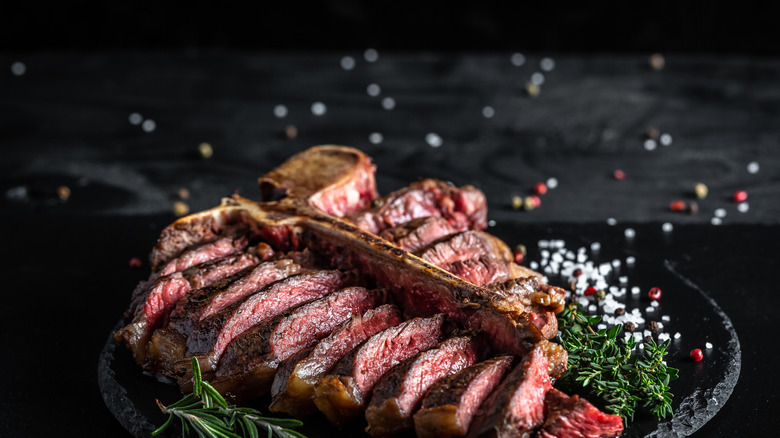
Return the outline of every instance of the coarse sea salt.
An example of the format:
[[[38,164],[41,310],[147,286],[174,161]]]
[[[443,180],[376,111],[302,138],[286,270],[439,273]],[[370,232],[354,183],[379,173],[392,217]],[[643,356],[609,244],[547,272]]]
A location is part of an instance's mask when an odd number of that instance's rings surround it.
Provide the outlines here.
[[[713,348],[713,344],[709,342],[705,342],[707,343],[705,345],[706,349],[711,349]]]

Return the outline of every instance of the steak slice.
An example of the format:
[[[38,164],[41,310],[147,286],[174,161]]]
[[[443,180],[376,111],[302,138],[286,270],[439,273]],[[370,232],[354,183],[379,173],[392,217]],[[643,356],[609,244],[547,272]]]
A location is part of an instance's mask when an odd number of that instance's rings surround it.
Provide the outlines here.
[[[419,257],[437,266],[442,267],[457,261],[462,261],[487,256],[505,264],[513,260],[512,253],[506,244],[496,237],[482,231],[468,230],[441,238],[418,252]]]
[[[400,248],[406,251],[413,253],[427,246],[433,242],[443,237],[463,230],[456,228],[448,222],[445,218],[438,216],[429,216],[415,219],[405,223],[383,230],[380,234],[381,237],[393,243]]]
[[[284,412],[296,417],[305,416],[317,411],[313,401],[315,384],[327,373],[331,371],[342,358],[358,345],[379,331],[398,325],[402,322],[400,312],[395,305],[386,304],[367,311],[362,315],[356,315],[336,328],[330,335],[320,341],[307,356],[298,361],[291,360],[291,366],[278,370],[271,388],[272,402],[268,410],[275,412]]]
[[[182,297],[171,314],[170,327],[174,329],[186,337],[192,332],[199,322],[265,287],[271,283],[289,277],[302,271],[302,267],[290,259],[278,259],[280,260],[269,261],[255,265],[208,287],[194,290]]]
[[[168,275],[174,272],[180,272],[192,266],[211,260],[245,250],[249,243],[248,235],[236,233],[232,235],[218,238],[215,240],[184,251],[181,255],[167,263],[159,272],[160,276]]]
[[[468,437],[529,437],[535,429],[543,424],[545,416],[545,396],[552,386],[547,372],[548,364],[541,348],[535,348],[519,365],[514,368],[494,392],[483,402],[471,426]]]
[[[464,437],[467,433],[470,425],[481,404],[501,382],[503,378],[509,370],[514,358],[510,356],[499,356],[471,366],[457,373],[442,378],[432,386],[423,400],[420,409],[414,416],[414,424],[417,435],[421,438],[450,437]]]
[[[421,217],[438,216],[445,218],[455,228],[459,230],[474,229],[484,229],[487,224],[487,215],[486,198],[482,192],[471,186],[456,187],[439,180],[431,179],[424,179],[388,195],[378,201],[376,207],[353,214],[350,218],[358,227],[375,234],[379,234],[383,230]]]
[[[443,336],[442,330],[444,315],[440,314],[427,318],[416,318],[405,322],[395,327],[386,329],[370,337],[361,345],[341,359],[331,374],[325,376],[315,385],[314,403],[334,425],[341,426],[351,421],[362,412],[375,384],[388,370],[404,360],[435,345]]]
[[[509,279],[513,277],[513,272],[509,264],[503,263],[487,256],[481,256],[477,258],[466,260],[460,260],[440,266],[440,267],[457,276],[476,285],[481,286],[486,284]]]
[[[204,374],[215,371],[220,357],[229,344],[242,333],[256,324],[311,299],[318,298],[347,286],[352,278],[338,270],[330,270],[297,274],[270,284],[259,291],[243,299],[204,319],[200,323],[187,339],[187,351],[195,356],[208,355],[200,360]]]
[[[216,372],[217,377],[212,383],[221,393],[230,395],[234,402],[239,402],[268,392],[279,364],[294,354],[313,346],[340,324],[356,313],[361,314],[368,309],[387,303],[392,298],[387,290],[367,290],[362,287],[351,287],[330,294],[322,298],[310,301],[249,329],[232,341],[223,354]]]
[[[248,267],[259,263],[261,259],[257,255],[245,252],[241,252],[212,260],[193,266],[182,271],[182,276],[186,278],[193,290],[208,286],[231,275],[235,274]]]
[[[432,385],[442,377],[455,373],[475,363],[478,359],[480,349],[476,338],[472,336],[460,336],[445,340],[436,347],[417,354],[393,368],[380,379],[374,387],[373,394],[366,410],[367,432],[374,437],[392,436],[413,428],[412,414],[417,410],[420,402]]]
[[[620,435],[623,429],[623,421],[619,416],[607,414],[599,410],[586,400],[576,395],[569,396],[554,388],[547,393],[545,401],[547,409],[547,416],[543,425],[537,436],[543,438],[608,438]]]
[[[292,157],[258,180],[262,201],[274,201],[288,196],[306,200],[315,207],[325,212],[339,217],[364,208],[377,196],[374,175],[376,167],[369,156],[353,148],[334,146],[320,146],[311,148]]]

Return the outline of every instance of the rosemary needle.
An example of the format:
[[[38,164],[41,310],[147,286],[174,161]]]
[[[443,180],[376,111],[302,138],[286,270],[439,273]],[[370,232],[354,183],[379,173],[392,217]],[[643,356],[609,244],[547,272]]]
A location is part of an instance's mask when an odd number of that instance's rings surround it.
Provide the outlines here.
[[[159,427],[152,432],[153,436],[159,435],[173,425],[175,417],[179,419],[181,423],[183,437],[188,437],[194,432],[199,438],[259,438],[261,429],[270,438],[307,438],[302,433],[292,429],[303,425],[301,421],[293,419],[284,419],[265,417],[258,411],[254,409],[229,405],[222,395],[209,383],[203,381],[200,368],[197,359],[193,358],[192,366],[193,370],[193,392],[173,404],[165,406],[158,399],[156,402],[162,412],[168,414],[168,419]]]

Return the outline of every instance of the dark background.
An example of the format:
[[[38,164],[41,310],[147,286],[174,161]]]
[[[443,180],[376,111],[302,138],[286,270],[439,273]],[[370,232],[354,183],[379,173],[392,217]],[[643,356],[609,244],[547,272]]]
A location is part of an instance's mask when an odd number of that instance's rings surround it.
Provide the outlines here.
[[[532,2],[477,1],[473,2],[431,1],[404,1],[382,2],[347,0],[256,2],[253,9],[248,2],[166,2],[142,0],[138,1],[4,2],[0,7],[0,47],[3,51],[192,48],[224,48],[254,50],[362,49],[366,47],[388,50],[482,51],[511,50],[566,52],[654,52],[746,54],[771,55],[780,53],[777,41],[778,32],[769,2],[705,1],[682,1],[664,0],[640,3],[619,1],[591,2],[536,1]]]
[[[696,436],[767,436],[778,427],[777,417],[767,414],[778,401],[771,382],[779,352],[763,343],[777,322],[776,272],[780,213],[780,47],[769,9],[746,2],[615,2],[587,3],[539,2],[506,7],[503,2],[329,2],[258,2],[259,12],[239,2],[0,2],[0,241],[5,249],[0,256],[5,301],[0,306],[0,434],[10,436],[121,436],[126,433],[105,406],[96,382],[96,359],[123,310],[134,284],[148,273],[127,267],[130,257],[144,257],[162,228],[176,218],[170,210],[180,188],[189,189],[191,211],[207,208],[234,190],[255,199],[255,179],[295,152],[316,144],[333,142],[360,147],[374,157],[382,194],[424,175],[480,185],[490,200],[490,217],[500,223],[529,224],[530,241],[565,229],[589,240],[619,239],[624,227],[634,227],[641,236],[656,236],[663,222],[674,223],[676,237],[635,249],[652,260],[669,260],[721,305],[734,323],[744,351],[741,378],[728,404]],[[542,208],[529,212],[509,209],[511,195],[527,195],[533,183],[557,176],[561,185],[543,198]],[[672,199],[692,200],[692,186],[705,181],[711,190],[698,215],[668,211]],[[525,83],[544,55],[557,61],[536,100],[525,95]],[[673,134],[674,145],[651,152],[642,149],[645,131],[651,127]],[[396,109],[388,113],[364,89],[373,82],[398,101]],[[737,189],[749,190],[750,211],[739,214],[730,196]],[[151,134],[127,122],[134,111],[157,122]],[[647,57],[656,51],[667,56],[663,71],[650,70]],[[204,140],[214,145],[215,157],[203,161],[196,149]],[[444,146],[433,150],[423,139],[432,130],[443,136]],[[325,117],[313,117],[308,107],[318,99],[329,105]],[[380,62],[366,65],[361,52],[370,46],[379,50]],[[338,67],[342,55],[354,56],[359,66],[350,73]],[[515,69],[508,57],[517,50],[529,56],[525,66]],[[709,224],[717,207],[729,212],[720,228]],[[291,112],[284,120],[272,116],[273,106],[284,103]],[[494,107],[497,115],[488,121],[479,114],[485,104]],[[27,73],[13,77],[9,66],[24,61]],[[66,203],[58,198],[56,189],[65,184],[72,192]],[[298,137],[290,141],[283,135],[287,125],[296,125]],[[372,131],[385,135],[381,146],[366,141]],[[619,167],[629,176],[620,184],[610,176]],[[752,160],[761,163],[757,175],[745,171]],[[605,226],[606,218],[617,218],[618,227]]]

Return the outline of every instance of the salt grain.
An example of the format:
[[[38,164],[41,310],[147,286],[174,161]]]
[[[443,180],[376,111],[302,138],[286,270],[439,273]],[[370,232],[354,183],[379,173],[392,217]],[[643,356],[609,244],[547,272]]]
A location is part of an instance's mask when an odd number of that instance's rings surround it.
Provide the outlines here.
[[[151,119],[147,119],[141,125],[144,132],[150,133],[154,131],[156,128],[156,123],[155,121]]]
[[[721,225],[723,220],[717,217],[713,217],[711,220],[711,224],[717,226]]]
[[[25,74],[26,72],[26,66],[23,62],[17,61],[18,62],[14,62],[11,66],[11,71],[14,76],[21,76]]]
[[[494,109],[490,106],[485,106],[482,110],[482,115],[486,118],[491,118],[493,117],[495,113]]]
[[[625,237],[628,239],[632,239],[635,237],[636,233],[634,229],[632,228],[626,228],[624,232]]]
[[[278,118],[282,118],[286,117],[288,113],[288,108],[284,105],[280,104],[275,106],[273,110],[273,114]]]
[[[325,104],[321,102],[317,101],[319,102],[314,102],[311,107],[311,111],[313,115],[317,116],[321,116],[325,114],[327,112],[327,108]]]
[[[530,261],[529,267],[533,270],[537,270],[539,268],[539,264],[537,262],[533,261],[531,263]]]
[[[548,189],[555,189],[558,185],[558,181],[556,178],[552,177],[546,181],[546,186],[547,184]]]
[[[521,66],[525,63],[526,59],[524,55],[521,53],[515,53],[511,55],[510,60],[513,65],[517,66]]]
[[[667,222],[662,225],[662,230],[667,233],[673,231],[673,225],[669,222]]]
[[[643,146],[645,150],[651,151],[656,149],[657,145],[656,141],[652,139],[647,139],[646,141],[645,139]]]
[[[543,71],[547,72],[552,71],[555,67],[555,61],[551,58],[545,57],[547,58],[542,58],[540,62],[540,67]]]
[[[134,125],[138,125],[142,123],[143,119],[141,114],[137,113],[131,113],[128,118],[130,124]]]
[[[437,134],[432,132],[426,135],[425,140],[430,146],[436,148],[440,147],[443,143],[443,142],[442,138]]]
[[[390,97],[385,97],[382,101],[382,107],[387,110],[392,110],[395,108],[396,104],[394,98]]]
[[[737,209],[740,213],[744,213],[748,211],[749,209],[749,205],[747,202],[743,202],[739,204],[738,203]]]
[[[631,293],[635,295],[640,293],[640,288],[637,286],[633,286],[631,289]]]
[[[615,218],[611,218],[611,217],[607,219],[607,224],[611,226],[615,226],[617,224],[617,220]]]
[[[759,163],[755,161],[752,162],[751,162],[747,165],[747,169],[748,173],[753,174],[755,174],[759,172]]]
[[[626,258],[626,263],[628,266],[632,266],[634,265],[636,261],[635,257],[631,256],[630,256]]]
[[[382,143],[383,139],[383,135],[380,133],[376,132],[369,134],[369,142],[373,144],[378,144]]]
[[[364,59],[368,62],[372,63],[377,61],[379,57],[378,51],[372,48],[370,48],[365,50],[364,55]]]
[[[497,226],[496,225],[496,221],[494,220],[489,220],[488,222],[488,226],[491,227]]]
[[[340,64],[343,69],[348,71],[354,69],[354,68],[356,64],[355,59],[351,56],[345,56],[340,59]]]
[[[539,86],[543,84],[545,80],[545,78],[543,74],[539,72],[536,72],[531,75],[530,83],[536,86]]]
[[[381,88],[378,84],[372,83],[367,86],[367,94],[370,96],[374,97],[378,96],[381,92]]]
[[[590,246],[591,251],[596,252],[600,250],[601,246],[599,242],[592,242]]]
[[[711,349],[713,348],[713,344],[709,342],[705,342],[707,343],[705,345],[706,349]]]
[[[718,218],[722,218],[726,216],[727,214],[726,210],[723,208],[719,208],[714,211],[714,216]]]
[[[628,278],[626,276],[623,276],[619,277],[619,282],[622,284],[626,284],[628,282]]]
[[[662,321],[667,322],[671,321],[670,320],[670,316],[668,315],[664,315],[661,317]]]
[[[676,332],[673,337],[675,338],[673,339],[679,339],[681,338],[681,334],[680,332]]]
[[[659,140],[662,146],[670,146],[672,142],[672,138],[670,134],[666,133],[665,133],[660,136]]]

